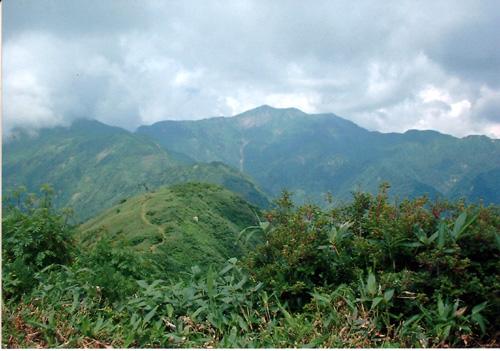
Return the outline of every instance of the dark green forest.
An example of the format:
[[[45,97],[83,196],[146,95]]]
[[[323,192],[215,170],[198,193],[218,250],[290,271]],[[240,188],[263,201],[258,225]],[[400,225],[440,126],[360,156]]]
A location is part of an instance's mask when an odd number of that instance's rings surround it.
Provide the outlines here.
[[[11,347],[407,347],[482,347],[499,345],[499,309],[500,207],[458,201],[431,200],[425,196],[396,201],[389,197],[389,184],[382,184],[377,193],[354,192],[350,202],[337,206],[332,195],[325,197],[326,207],[310,203],[294,204],[293,195],[285,190],[267,210],[261,210],[223,188],[201,183],[191,183],[152,191],[130,198],[124,198],[116,205],[89,222],[77,227],[71,219],[73,211],[54,206],[54,189],[45,185],[37,195],[18,189],[7,194],[2,222],[2,293],[2,347]],[[219,259],[195,265],[198,250],[208,250]],[[132,235],[141,218],[149,222],[150,232],[145,229],[141,239]],[[177,251],[176,243],[185,238],[190,246]],[[166,235],[153,243],[148,236]],[[108,223],[116,223],[125,221],[118,230]],[[157,250],[146,249],[157,243]]]

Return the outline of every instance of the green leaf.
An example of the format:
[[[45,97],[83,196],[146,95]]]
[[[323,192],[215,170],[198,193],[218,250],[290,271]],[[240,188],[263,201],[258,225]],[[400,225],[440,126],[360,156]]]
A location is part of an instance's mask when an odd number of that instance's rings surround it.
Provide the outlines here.
[[[370,295],[375,295],[377,291],[376,280],[375,276],[371,271],[368,276],[367,283],[367,290]]]
[[[415,322],[419,321],[423,316],[419,314],[416,314],[404,322],[403,326],[408,326]]]
[[[256,229],[260,229],[260,227],[258,226],[249,226],[240,231],[237,237],[237,240],[240,241],[243,235],[246,231],[255,231]]]
[[[166,307],[167,312],[167,316],[170,318],[172,318],[174,310],[173,306],[171,304],[167,304]]]
[[[443,221],[439,223],[438,230],[435,234],[437,233],[438,238],[437,243],[439,248],[443,248],[445,243],[446,237],[446,233],[447,229],[446,225],[444,221]]]
[[[71,313],[75,312],[79,304],[79,293],[77,291],[73,291],[73,302],[70,311]]]
[[[434,234],[430,236],[427,240],[427,243],[430,244],[435,241],[438,236],[438,234],[440,233],[436,232]]]
[[[229,337],[230,344],[231,342],[230,346],[234,346],[236,344],[237,334],[237,329],[234,325],[231,329]]]
[[[463,229],[467,216],[467,214],[464,210],[456,220],[452,231],[452,236],[456,241],[458,238],[458,237],[463,230],[464,228]]]
[[[134,340],[135,339],[135,335],[133,333],[129,333],[125,339],[123,345],[123,347],[127,348]]]
[[[201,270],[198,265],[194,265],[196,266],[192,266],[191,269],[192,274],[195,276],[201,273]]]
[[[292,317],[291,314],[285,309],[279,301],[277,301],[278,306],[280,310],[283,314],[288,322],[289,321],[293,318]]]
[[[371,309],[373,309],[385,299],[379,296],[377,297],[376,297],[372,300],[372,304]]]
[[[394,294],[394,289],[389,289],[385,291],[384,296],[384,300],[387,302],[389,302],[392,298]]]
[[[98,333],[103,325],[104,321],[102,317],[103,316],[100,316],[97,321],[93,328],[93,333],[94,335],[98,334]]]
[[[474,222],[475,222],[479,215],[479,212],[476,212],[466,223],[462,225],[460,229],[455,235],[455,240],[459,240],[459,239],[468,227]],[[458,221],[462,215],[464,215],[465,212],[461,214],[461,216],[456,220]],[[457,224],[456,222],[455,225]]]
[[[209,298],[212,299],[215,297],[215,288],[214,290],[215,275],[212,269],[212,267],[210,267],[207,273],[206,283],[207,285],[207,293]]]
[[[248,326],[246,322],[245,322],[241,316],[238,316],[237,321],[238,319],[238,323],[241,329],[245,331],[248,331]]]
[[[219,273],[220,276],[222,276],[232,269],[234,267],[231,265],[226,265]]]
[[[478,324],[480,328],[483,335],[484,335],[486,331],[485,320],[480,313],[473,313],[471,317],[472,320]]]
[[[264,284],[261,282],[259,282],[253,289],[254,292],[256,292],[262,288]]]
[[[416,228],[418,229],[415,232],[415,234],[420,242],[425,244],[427,241],[427,236],[425,232],[420,228]]]
[[[266,232],[266,231],[269,227],[270,224],[267,220],[266,222],[262,222],[260,223],[260,227],[262,231]]]
[[[142,280],[138,280],[136,281],[139,286],[144,289],[147,289],[149,286],[146,281]]]
[[[144,318],[143,323],[146,324],[150,321],[155,314],[158,307],[159,306],[155,306],[150,312],[148,312]]]
[[[253,236],[256,232],[257,231],[253,231],[251,232],[247,235],[245,239],[245,243],[248,244],[248,243]]]
[[[444,303],[443,302],[441,297],[439,295],[438,298],[437,305],[438,309],[438,313],[440,317],[444,317],[445,311]]]
[[[443,336],[443,340],[446,340],[448,337],[450,333],[451,329],[451,325],[447,325],[444,329],[442,334]]]
[[[198,315],[202,312],[207,309],[207,306],[201,306],[203,307],[199,307],[191,316],[191,319],[195,320]]]
[[[243,276],[242,280],[235,285],[234,288],[238,290],[242,288],[244,284],[248,281],[248,277],[246,276],[247,275]]]
[[[329,304],[331,303],[331,299],[328,295],[324,295],[316,293],[311,293],[315,300],[323,302],[327,304]]]
[[[486,306],[488,302],[486,301],[473,307],[471,313],[474,314],[481,312]]]
[[[130,323],[132,327],[132,330],[136,330],[140,321],[139,315],[136,313],[134,313],[131,318]]]
[[[165,282],[164,280],[158,279],[154,281],[153,282],[150,286],[150,288],[153,288],[160,284]]]

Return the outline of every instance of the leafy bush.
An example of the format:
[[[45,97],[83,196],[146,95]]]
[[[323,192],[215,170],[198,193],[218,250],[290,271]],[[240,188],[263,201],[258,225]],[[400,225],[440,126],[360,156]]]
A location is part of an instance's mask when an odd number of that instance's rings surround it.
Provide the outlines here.
[[[387,314],[371,315],[377,331],[387,336],[391,328],[393,333],[398,320],[422,314],[423,330],[434,331],[435,338],[427,343],[458,345],[474,335],[478,338],[487,334],[494,335],[496,331],[490,326],[499,324],[500,301],[496,295],[500,288],[498,243],[500,228],[498,208],[445,202],[430,202],[426,197],[403,201],[399,205],[388,203],[388,185],[383,184],[378,195],[355,194],[353,204],[325,211],[308,204],[295,209],[286,192],[279,201],[277,208],[269,213],[271,229],[264,234],[264,242],[247,259],[247,264],[255,279],[265,282],[267,291],[276,292],[280,300],[299,312],[319,288],[328,291],[344,285],[360,292],[364,308],[371,311],[376,307],[387,308]],[[468,316],[459,320],[467,325],[442,334],[431,328],[437,316],[422,311],[436,311],[436,301],[440,299],[456,301],[468,311],[482,305],[481,318]],[[380,286],[374,287],[375,274],[379,276]]]
[[[304,206],[296,211],[285,215],[292,208],[279,207],[270,213],[271,222],[274,227],[264,238],[264,244],[251,254],[248,261],[250,271],[254,272],[256,279],[267,283],[269,289],[277,292],[280,297],[288,302],[293,309],[299,308],[310,299],[310,292],[315,286],[328,285],[335,281],[338,275],[332,264],[334,260],[334,250],[320,250],[329,244],[328,230],[330,223],[327,217],[316,206]]]
[[[149,280],[166,276],[159,271],[157,262],[153,261],[153,257],[144,254],[139,255],[129,248],[119,248],[113,247],[109,241],[104,238],[98,241],[92,251],[88,252],[81,252],[75,260],[74,267],[77,269],[83,269],[89,273],[85,275],[85,282],[93,286],[98,287],[100,296],[110,302],[120,301],[133,295],[137,290],[136,280],[143,279],[148,276]]]
[[[5,210],[2,222],[2,249],[3,269],[2,276],[4,297],[8,298],[17,297],[24,293],[29,292],[33,285],[34,274],[52,264],[66,264],[70,262],[73,245],[71,239],[71,227],[67,224],[69,211],[57,212],[52,207],[52,199],[53,191],[48,185],[41,188],[42,197],[38,199],[32,194],[27,195],[22,190],[14,192],[11,198],[5,199],[7,203],[14,203]]]
[[[218,347],[398,347],[498,346],[499,300],[500,208],[445,202],[431,202],[426,198],[406,200],[398,204],[389,203],[387,195],[388,187],[384,184],[377,195],[356,193],[352,204],[325,210],[313,205],[294,206],[286,191],[263,221],[241,232],[240,239],[246,243],[249,253],[241,262],[233,257],[220,266],[194,267],[184,274],[184,279],[172,279],[165,268],[167,256],[155,256],[114,247],[103,238],[88,251],[73,249],[64,216],[50,209],[50,196],[22,202],[14,200],[4,220],[4,294],[3,323],[4,347]],[[42,242],[44,238],[59,242],[60,246]]]

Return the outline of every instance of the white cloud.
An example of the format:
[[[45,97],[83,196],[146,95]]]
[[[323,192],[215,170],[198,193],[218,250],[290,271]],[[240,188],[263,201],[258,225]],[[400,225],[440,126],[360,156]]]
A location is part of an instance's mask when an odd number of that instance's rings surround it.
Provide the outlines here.
[[[307,113],[315,113],[320,112],[317,108],[320,99],[319,94],[313,92],[309,93],[296,93],[274,94],[268,95],[265,99],[265,104],[280,108],[295,107]]]
[[[432,102],[437,101],[448,103],[452,100],[449,94],[445,91],[439,89],[433,86],[430,86],[419,92],[419,94],[418,94],[421,99],[423,103],[428,103]]]
[[[8,127],[40,127],[66,123],[75,118],[86,117],[131,129],[163,119],[193,119],[219,115],[232,115],[263,104],[279,107],[296,107],[310,113],[332,112],[352,120],[364,127],[384,131],[402,131],[412,128],[430,128],[460,136],[475,133],[487,133],[498,136],[500,96],[494,73],[500,71],[500,55],[496,43],[500,5],[488,3],[460,3],[445,1],[426,4],[405,1],[392,3],[317,1],[313,5],[295,1],[258,2],[254,1],[210,2],[177,1],[165,2],[105,1],[73,2],[46,0],[43,6],[36,2],[7,2],[4,11],[4,119]],[[468,47],[481,49],[471,53]]]
[[[474,108],[475,110],[475,117],[485,119],[493,122],[500,123],[500,90],[494,90],[484,86],[480,90],[480,97],[476,100]]]
[[[3,80],[3,98],[4,128],[8,133],[13,127],[32,128],[36,129],[45,126],[54,126],[63,123],[65,120],[59,112],[55,108],[52,102],[52,92],[50,88],[46,83],[46,78],[42,69],[33,62],[33,56],[30,51],[30,47],[39,44],[47,39],[42,37],[38,37],[33,40],[31,37],[27,46],[24,42],[5,45],[5,49],[7,53],[4,57],[4,65],[9,69],[4,69]]]

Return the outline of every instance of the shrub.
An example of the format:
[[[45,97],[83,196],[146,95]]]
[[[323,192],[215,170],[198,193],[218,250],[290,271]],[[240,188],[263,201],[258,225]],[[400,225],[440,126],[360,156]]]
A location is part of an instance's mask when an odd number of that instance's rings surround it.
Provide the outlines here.
[[[41,188],[42,197],[38,198],[32,195],[26,195],[19,191],[16,195],[17,201],[6,209],[2,224],[2,230],[3,290],[5,298],[19,298],[23,293],[27,293],[32,288],[34,274],[52,264],[66,264],[70,262],[73,245],[71,238],[72,228],[67,224],[69,211],[59,212],[52,209],[52,197],[53,191],[48,185]],[[26,200],[20,201],[24,194]]]

